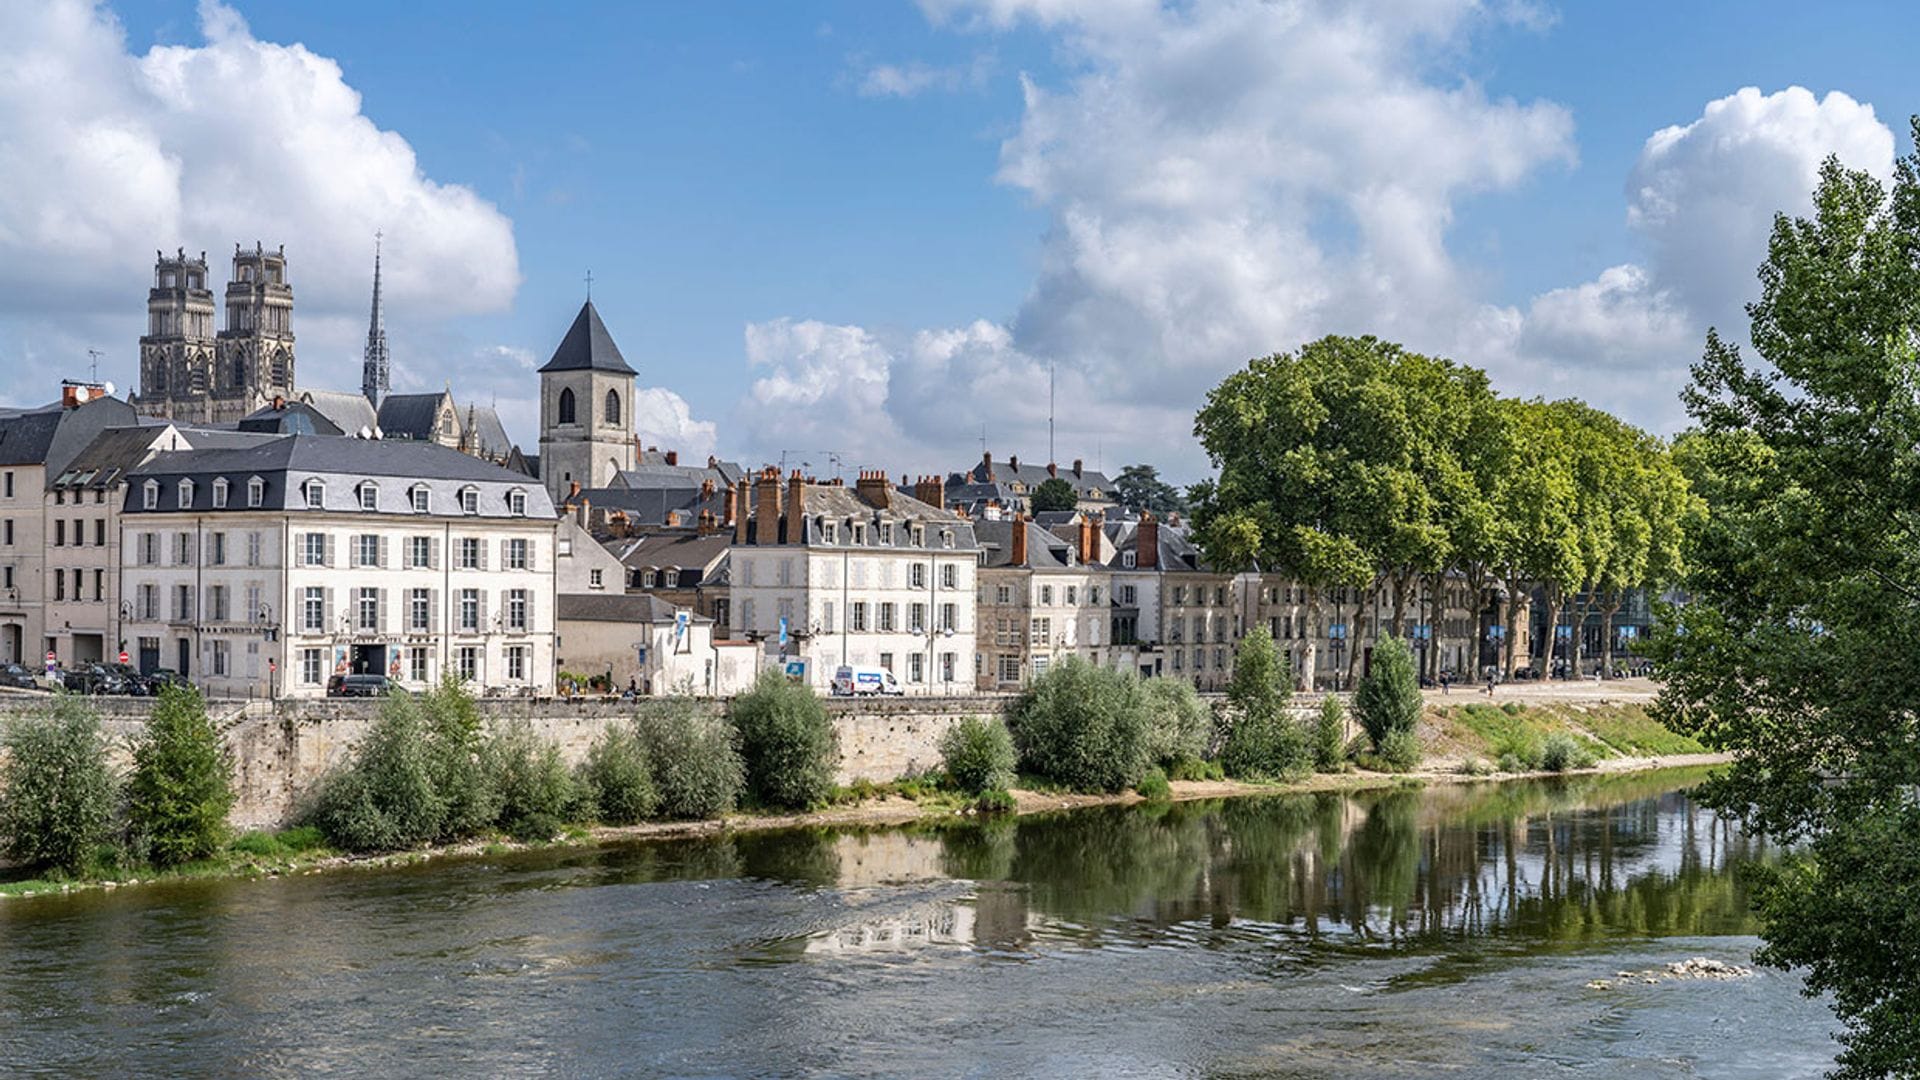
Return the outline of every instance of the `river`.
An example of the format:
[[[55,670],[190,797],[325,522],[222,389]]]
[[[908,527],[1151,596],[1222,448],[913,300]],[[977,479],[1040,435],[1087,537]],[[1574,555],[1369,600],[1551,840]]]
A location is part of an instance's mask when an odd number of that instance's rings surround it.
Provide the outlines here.
[[[534,852],[256,881],[186,882],[0,902],[0,1065],[11,1075],[763,1075],[1269,1077],[1815,1077],[1833,1060],[1832,1015],[1787,973],[1588,988],[1587,983],[1697,955],[1745,964],[1757,942],[1735,865],[1771,852],[1686,797],[1693,774],[1644,775],[1092,809],[941,827],[787,831]]]

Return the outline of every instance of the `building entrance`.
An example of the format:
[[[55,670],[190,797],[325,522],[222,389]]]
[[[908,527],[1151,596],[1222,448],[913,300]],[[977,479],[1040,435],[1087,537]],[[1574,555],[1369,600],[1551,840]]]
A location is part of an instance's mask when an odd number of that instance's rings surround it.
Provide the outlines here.
[[[352,674],[369,675],[385,675],[388,670],[388,647],[384,645],[356,645],[351,646],[350,659],[350,669]]]

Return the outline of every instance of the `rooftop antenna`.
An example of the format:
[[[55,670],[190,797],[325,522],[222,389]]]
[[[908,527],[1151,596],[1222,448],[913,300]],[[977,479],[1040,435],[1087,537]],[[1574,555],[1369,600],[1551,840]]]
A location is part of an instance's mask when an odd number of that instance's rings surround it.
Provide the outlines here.
[[[1048,463],[1052,464],[1056,462],[1054,439],[1054,411],[1055,399],[1054,388],[1055,384],[1054,373],[1054,362],[1050,360],[1049,365],[1049,416],[1048,421],[1049,443]]]
[[[591,300],[591,289],[593,278],[590,268],[585,275],[586,299],[589,303]]]
[[[98,362],[103,353],[99,350],[89,348],[87,352],[90,358],[90,382],[98,384]]]

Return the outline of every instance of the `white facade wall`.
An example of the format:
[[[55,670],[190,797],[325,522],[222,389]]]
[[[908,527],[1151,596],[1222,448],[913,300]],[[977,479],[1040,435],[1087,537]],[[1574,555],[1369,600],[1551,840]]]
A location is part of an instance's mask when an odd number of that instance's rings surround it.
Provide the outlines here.
[[[0,469],[0,662],[19,662],[38,670],[45,646],[44,537],[45,524],[44,495],[45,470],[43,465],[17,465]]]

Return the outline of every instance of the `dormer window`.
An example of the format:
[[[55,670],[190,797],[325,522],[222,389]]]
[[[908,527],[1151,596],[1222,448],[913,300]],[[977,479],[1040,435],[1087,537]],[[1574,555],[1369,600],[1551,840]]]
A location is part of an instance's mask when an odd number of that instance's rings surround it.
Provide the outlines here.
[[[179,482],[177,491],[178,499],[178,508],[183,509],[190,509],[193,503],[194,489],[194,482],[189,479],[184,479]]]
[[[253,477],[248,481],[247,504],[249,508],[258,508],[263,506],[265,482],[261,477]]]
[[[510,513],[516,516],[527,516],[527,493],[520,489],[512,489],[508,495],[508,504]]]
[[[460,507],[464,514],[475,515],[479,513],[479,490],[475,487],[469,486],[461,489],[459,496]]]
[[[157,481],[149,480],[143,485],[142,496],[142,507],[146,510],[153,510],[157,508],[160,485]]]
[[[1136,569],[1136,553],[1132,551],[1127,551],[1122,553],[1122,567],[1125,569]]]
[[[892,546],[894,541],[894,528],[891,522],[881,523],[879,534],[881,546]]]
[[[854,522],[851,526],[851,531],[852,543],[855,545],[865,545],[866,541],[866,532],[865,523],[861,522]]]
[[[823,544],[836,544],[838,532],[837,522],[823,518],[818,521]]]
[[[356,490],[358,505],[363,511],[372,511],[378,508],[378,485],[371,482],[363,482]]]
[[[430,509],[430,489],[425,485],[415,485],[410,492],[410,499],[413,512],[426,515]]]
[[[911,540],[912,546],[923,549],[926,545],[926,540],[925,527],[921,525],[914,525],[911,529]]]
[[[212,484],[212,506],[216,509],[226,509],[228,499],[229,483],[225,478],[218,478]]]
[[[941,535],[942,547],[948,549],[953,549],[955,540],[952,529],[943,529]]]
[[[325,484],[317,480],[309,480],[304,487],[306,506],[310,509],[323,509],[325,500]]]

